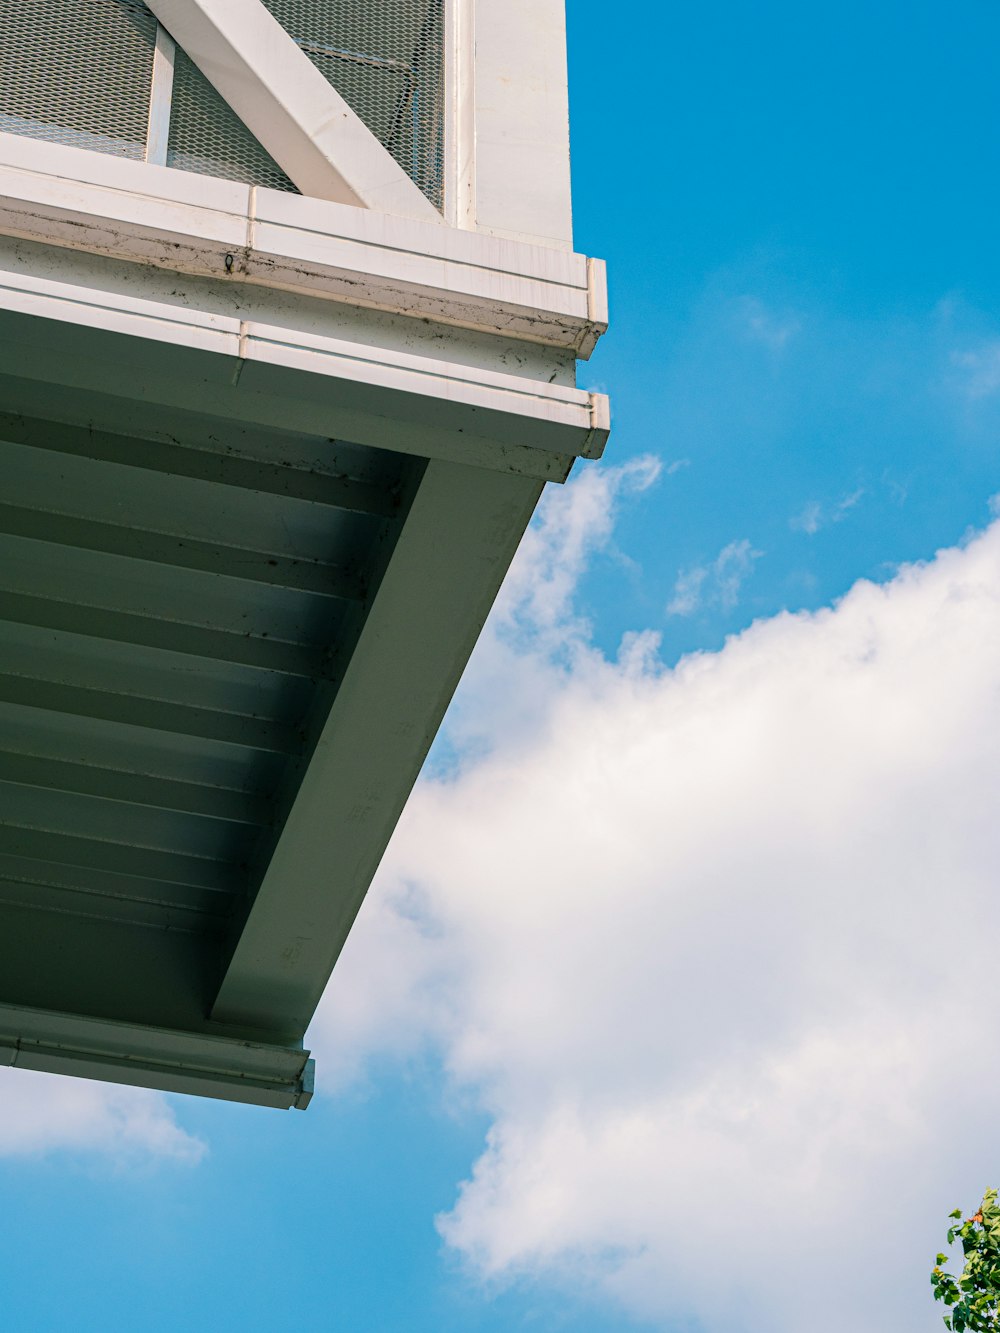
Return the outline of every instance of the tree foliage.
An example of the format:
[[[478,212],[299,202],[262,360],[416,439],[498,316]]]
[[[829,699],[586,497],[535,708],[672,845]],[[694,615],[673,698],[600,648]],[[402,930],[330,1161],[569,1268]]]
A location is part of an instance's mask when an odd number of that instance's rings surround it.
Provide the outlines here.
[[[960,1240],[964,1255],[964,1267],[958,1279],[941,1267],[948,1262],[948,1256],[939,1252],[931,1277],[935,1300],[940,1300],[951,1309],[944,1319],[945,1327],[955,1333],[1000,1333],[1000,1207],[997,1203],[998,1190],[987,1191],[977,1213],[963,1222],[961,1210],[957,1209],[948,1216],[952,1224],[947,1230],[948,1245]]]

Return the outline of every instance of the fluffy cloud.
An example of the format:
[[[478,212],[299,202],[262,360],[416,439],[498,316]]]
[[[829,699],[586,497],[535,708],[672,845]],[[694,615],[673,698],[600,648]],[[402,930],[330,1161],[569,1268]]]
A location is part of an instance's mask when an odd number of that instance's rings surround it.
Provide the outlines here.
[[[452,720],[457,763],[417,789],[337,972],[313,1039],[348,1064],[373,1050],[435,1044],[455,1085],[473,1091],[493,1121],[486,1148],[439,1228],[478,1273],[497,1280],[526,1274],[592,1284],[658,1325],[719,1333],[908,1333],[940,1327],[925,1278],[947,1210],[1000,1180],[1000,1084],[992,1068],[1000,1008],[995,981],[1000,755],[1000,525],[881,586],[860,582],[834,609],[759,622],[718,651],[663,667],[652,634],[630,637],[616,662],[597,654],[572,606],[573,584],[588,559],[587,533],[608,546],[619,497],[654,478],[651,464],[592,472],[554,498],[509,586]]]
[[[80,1079],[64,1078],[30,1071],[1,1068],[0,1073],[0,1156],[27,1156],[61,1150],[98,1155],[125,1162],[151,1157],[191,1163],[199,1161],[205,1146],[178,1126],[166,1098],[156,1093]]]

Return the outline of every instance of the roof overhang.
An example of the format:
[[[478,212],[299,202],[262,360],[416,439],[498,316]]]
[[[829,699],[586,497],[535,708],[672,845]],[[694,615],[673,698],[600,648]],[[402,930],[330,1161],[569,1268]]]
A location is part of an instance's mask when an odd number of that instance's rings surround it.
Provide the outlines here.
[[[574,388],[573,364],[605,323],[600,269],[583,258],[222,183],[0,135],[0,461],[7,479],[0,516],[0,1046],[8,1063],[274,1105],[305,1105],[310,1092],[305,1030],[546,480],[564,480],[576,456],[598,456],[608,433],[606,399]]]

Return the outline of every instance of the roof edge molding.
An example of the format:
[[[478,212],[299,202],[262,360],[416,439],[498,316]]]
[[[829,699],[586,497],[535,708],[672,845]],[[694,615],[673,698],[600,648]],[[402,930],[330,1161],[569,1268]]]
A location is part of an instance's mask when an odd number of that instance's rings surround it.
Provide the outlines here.
[[[587,359],[609,323],[604,262],[576,254],[477,233],[434,226],[262,188],[196,176],[170,168],[114,159],[76,148],[0,133],[0,233],[198,276],[231,279],[557,347]]]
[[[307,1109],[313,1094],[315,1065],[308,1052],[295,1045],[282,1046],[238,1036],[209,1035],[0,1004],[0,1065],[88,1078],[178,1093],[186,1093],[281,1109]]]
[[[444,223],[440,213],[259,0],[149,0],[149,8],[300,191],[305,195],[397,215]]]

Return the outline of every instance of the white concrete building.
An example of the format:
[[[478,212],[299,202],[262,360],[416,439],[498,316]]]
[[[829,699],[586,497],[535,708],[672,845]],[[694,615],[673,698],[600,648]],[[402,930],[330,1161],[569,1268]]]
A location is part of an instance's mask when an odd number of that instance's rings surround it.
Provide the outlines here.
[[[303,1035],[545,481],[563,482],[577,457],[597,458],[608,436],[607,400],[576,388],[575,371],[607,325],[603,265],[572,251],[563,0],[383,0],[0,0],[0,974],[0,1062],[278,1106],[307,1105],[313,1085]]]

